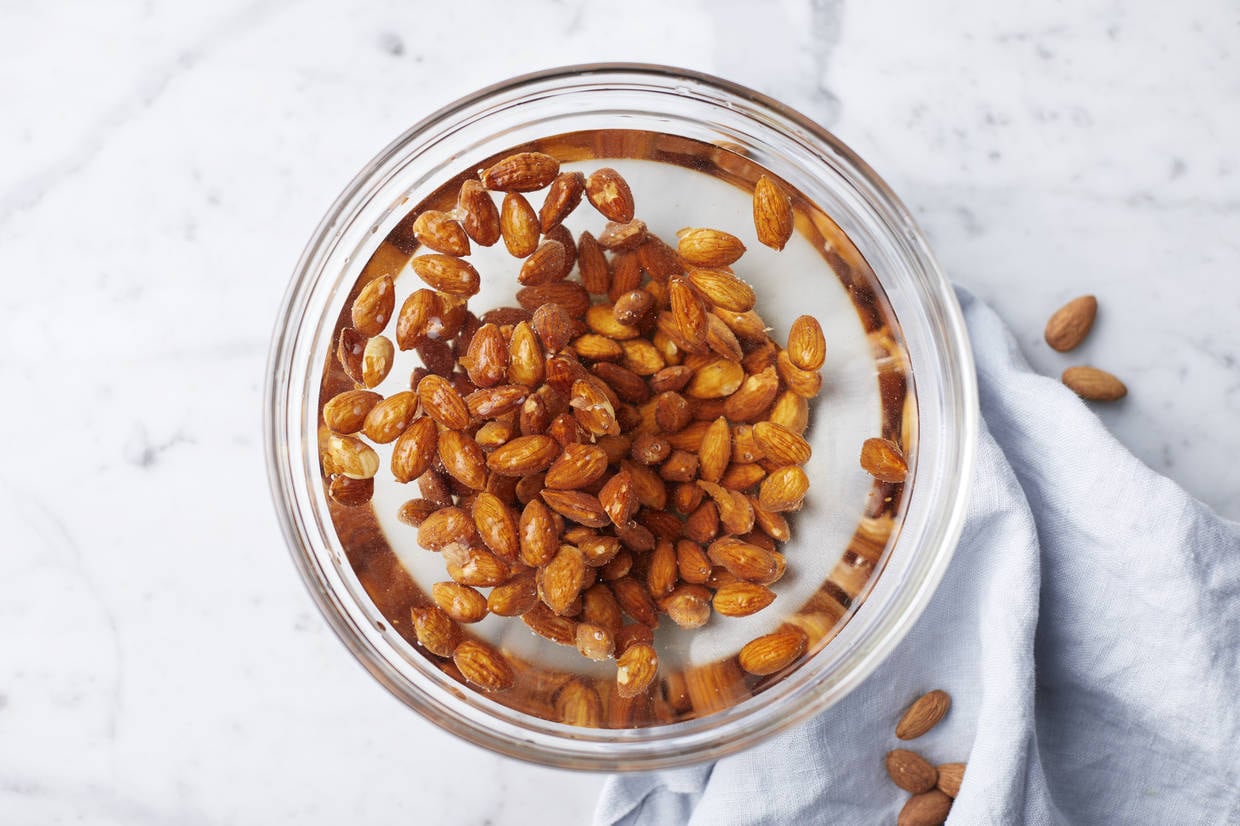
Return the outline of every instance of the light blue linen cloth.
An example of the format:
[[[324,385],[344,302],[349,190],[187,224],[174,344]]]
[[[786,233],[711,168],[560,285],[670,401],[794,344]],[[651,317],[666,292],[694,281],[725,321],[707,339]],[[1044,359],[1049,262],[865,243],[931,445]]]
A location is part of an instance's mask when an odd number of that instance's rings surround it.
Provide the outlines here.
[[[747,752],[701,767],[609,778],[596,811],[595,824],[689,824],[705,826],[811,824],[893,824],[907,796],[887,780],[882,759],[891,747],[910,746],[935,762],[968,761],[968,770],[947,824],[1240,824],[1240,524],[1222,519],[1129,454],[1069,390],[1030,369],[1007,330],[989,308],[962,290],[960,294],[976,357],[983,419],[977,472],[964,534],[941,586],[923,616],[885,664],[849,696],[820,716]],[[910,699],[934,687],[950,692],[954,705],[942,724],[909,746],[895,739],[892,728]]]

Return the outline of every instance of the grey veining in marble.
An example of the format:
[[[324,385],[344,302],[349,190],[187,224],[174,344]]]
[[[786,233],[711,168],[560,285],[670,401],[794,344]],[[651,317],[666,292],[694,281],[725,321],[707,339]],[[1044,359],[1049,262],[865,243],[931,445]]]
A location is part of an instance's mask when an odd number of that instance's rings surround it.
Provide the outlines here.
[[[409,713],[359,669],[317,615],[289,563],[268,502],[259,431],[264,361],[273,317],[299,251],[327,206],[362,163],[414,120],[478,86],[547,65],[610,59],[670,63],[720,74],[782,99],[825,123],[879,170],[923,224],[947,272],[1001,310],[1036,367],[1052,375],[1080,360],[1113,370],[1129,383],[1130,398],[1098,413],[1135,454],[1229,517],[1240,510],[1240,12],[1229,2],[1021,4],[958,0],[938,4],[786,0],[770,4],[632,1],[626,14],[584,0],[457,3],[298,0],[77,4],[59,1],[0,9],[0,279],[0,422],[8,438],[0,480],[0,821],[120,823],[583,823],[599,780],[527,766],[468,746]],[[1068,297],[1095,292],[1102,306],[1097,328],[1079,353],[1054,354],[1039,339],[1046,316]]]

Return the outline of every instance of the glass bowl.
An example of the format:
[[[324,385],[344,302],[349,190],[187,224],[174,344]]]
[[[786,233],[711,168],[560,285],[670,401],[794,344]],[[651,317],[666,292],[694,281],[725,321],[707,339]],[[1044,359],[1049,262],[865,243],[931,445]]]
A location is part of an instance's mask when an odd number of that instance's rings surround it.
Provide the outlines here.
[[[833,135],[770,98],[718,78],[663,66],[611,64],[567,67],[528,75],[480,91],[437,112],[405,132],[366,166],[331,207],[301,257],[277,321],[266,388],[265,429],[268,467],[277,513],[298,570],[326,619],[353,654],[382,685],[426,718],[476,744],[521,759],[566,768],[622,771],[668,767],[712,759],[743,749],[826,708],[858,686],[894,648],[923,610],[944,573],[962,526],[977,430],[976,378],[959,307],[911,216],[877,175]],[[825,391],[813,410],[810,506],[795,518],[787,555],[792,578],[788,608],[826,602],[830,611],[794,615],[811,633],[809,655],[771,679],[749,680],[751,692],[643,727],[588,728],[556,722],[515,703],[469,689],[412,643],[407,606],[422,577],[388,588],[383,578],[406,569],[386,541],[392,521],[344,522],[326,492],[319,449],[322,396],[331,385],[336,333],[362,283],[377,269],[399,274],[416,245],[407,243],[410,209],[430,203],[495,157],[532,146],[593,167],[626,164],[641,178],[644,158],[687,170],[710,171],[724,186],[750,190],[758,172],[773,175],[795,193],[794,203],[819,207],[799,214],[794,244],[821,257],[822,272],[773,277],[759,264],[755,273],[737,270],[754,284],[765,320],[782,335],[797,313],[831,313],[828,303],[847,296],[857,313],[830,316]],[[904,485],[883,485],[860,472],[856,459],[862,437],[894,437],[909,455],[910,473]],[[649,203],[651,230],[675,232],[674,218],[693,210],[670,184]],[[700,638],[724,653],[733,641],[721,632]],[[506,632],[490,632],[499,645],[527,645]],[[806,572],[825,565],[823,589]],[[639,217],[645,217],[642,190],[635,186]]]

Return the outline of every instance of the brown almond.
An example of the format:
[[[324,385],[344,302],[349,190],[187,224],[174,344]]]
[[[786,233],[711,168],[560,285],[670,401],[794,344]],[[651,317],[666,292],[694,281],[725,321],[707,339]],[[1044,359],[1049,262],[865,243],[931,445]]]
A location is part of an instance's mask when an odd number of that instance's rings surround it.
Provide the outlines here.
[[[1127,393],[1127,389],[1123,382],[1111,373],[1089,366],[1076,366],[1065,369],[1062,375],[1062,383],[1083,399],[1094,401],[1113,401],[1123,398]]]
[[[782,250],[791,237],[794,227],[794,217],[790,198],[775,182],[766,175],[762,175],[755,186],[753,201],[753,222],[759,242],[775,250]]]
[[[722,615],[732,617],[742,617],[751,615],[767,607],[775,598],[775,593],[765,586],[747,581],[738,581],[719,588],[714,594],[713,603],[715,611]]]
[[[578,337],[572,343],[572,350],[582,359],[598,362],[613,362],[618,361],[623,357],[624,351],[621,345],[616,341],[608,337],[593,333],[589,333]]]
[[[479,181],[470,179],[463,182],[458,195],[458,206],[464,215],[461,224],[467,235],[481,246],[490,246],[500,239],[500,226],[499,213],[492,197]]]
[[[710,482],[718,482],[729,464],[731,456],[731,431],[726,418],[720,416],[708,428],[698,451],[699,463],[698,474],[701,479]]]
[[[461,396],[447,379],[435,374],[431,374],[422,378],[418,383],[417,394],[424,412],[438,423],[450,429],[460,430],[468,426],[470,418],[468,407]]]
[[[647,643],[635,643],[628,646],[617,659],[616,691],[621,698],[631,698],[643,694],[651,687],[658,670],[658,658],[654,648]]]
[[[697,484],[713,499],[718,510],[719,519],[726,533],[738,535],[745,534],[752,530],[755,519],[754,509],[745,494],[725,488],[721,485],[700,479]]]
[[[961,762],[943,764],[937,765],[937,788],[954,799],[958,796],[967,765]]]
[[[577,622],[569,617],[563,617],[556,614],[540,601],[532,608],[521,615],[522,621],[536,634],[561,645],[571,646],[575,645],[576,630]]]
[[[357,438],[350,436],[339,436],[329,435],[322,459],[325,472],[340,474],[353,479],[366,479],[373,478],[379,467],[379,457],[375,450]]]
[[[779,379],[774,367],[768,367],[760,372],[746,377],[740,387],[725,400],[724,415],[731,421],[735,423],[756,421],[765,416],[772,406],[779,392]]]
[[[805,632],[794,626],[786,626],[779,631],[756,638],[745,645],[738,654],[738,660],[741,666],[746,672],[759,676],[765,676],[779,671],[788,666],[803,654],[808,642]]]
[[[632,220],[634,215],[634,199],[629,185],[617,171],[611,168],[601,168],[592,173],[586,180],[586,195],[592,205],[609,220],[624,223]]]
[[[545,240],[523,261],[517,277],[518,282],[523,285],[542,285],[559,279],[567,274],[565,266],[566,256],[564,245],[554,240]]]
[[[621,549],[620,540],[613,536],[603,535],[597,535],[582,539],[575,543],[582,552],[588,566],[593,567],[602,567],[614,559]]]
[[[480,326],[470,340],[466,352],[460,359],[460,363],[466,370],[471,381],[480,388],[487,388],[498,384],[506,378],[509,365],[509,349],[499,328],[494,324],[488,323]]]
[[[621,432],[612,403],[601,390],[596,379],[574,381],[571,388],[570,405],[577,420],[589,433],[595,436],[611,435],[618,436]]]
[[[747,491],[759,484],[766,475],[766,470],[758,463],[740,463],[732,462],[719,481],[719,485],[734,491]]]
[[[609,523],[609,518],[596,497],[581,491],[573,491],[544,489],[541,493],[543,501],[554,511],[570,521],[589,527],[603,527]]]
[[[641,268],[656,282],[665,281],[672,276],[686,272],[685,268],[678,254],[662,240],[655,235],[649,234],[638,249],[638,257]]]
[[[585,178],[582,172],[575,171],[559,173],[550,184],[545,200],[539,211],[539,219],[542,232],[546,233],[555,227],[560,225],[564,218],[574,210],[582,200],[585,188]]]
[[[646,586],[632,576],[624,576],[611,581],[611,587],[616,598],[625,613],[641,624],[653,627],[657,626],[657,618],[656,607]]]
[[[753,310],[741,313],[716,308],[713,312],[723,320],[741,340],[760,344],[768,339],[767,332],[768,328],[762,318]]]
[[[743,255],[745,248],[739,238],[720,230],[705,228],[690,228],[679,233],[678,251],[681,258],[693,267],[706,268],[716,268],[731,265]]]
[[[623,623],[622,610],[611,589],[607,584],[598,583],[585,590],[583,594],[582,610],[581,617],[583,622],[589,623],[607,630],[612,636],[614,646],[614,637],[619,633]]]
[[[579,237],[577,246],[578,254],[577,264],[583,286],[591,294],[602,295],[610,291],[611,271],[601,246],[592,234],[584,230]]]
[[[776,361],[777,372],[789,390],[807,399],[816,397],[822,389],[822,377],[819,371],[803,370],[792,363],[787,351],[785,350],[778,353]]]
[[[384,398],[380,394],[367,390],[349,390],[336,395],[323,406],[323,421],[332,432],[344,435],[355,433],[360,430],[370,410]]]
[[[634,289],[625,293],[618,298],[612,309],[615,319],[622,325],[636,325],[648,316],[654,305],[653,296],[647,291],[643,289]],[[629,327],[636,335],[637,329]]]
[[[668,482],[686,483],[694,481],[697,477],[699,468],[699,457],[694,453],[675,449],[659,469],[659,475]]]
[[[669,594],[675,588],[678,577],[677,559],[673,541],[661,537],[657,542],[654,550],[649,557],[646,581],[652,596],[657,600]]]
[[[442,303],[437,293],[429,289],[419,288],[408,296],[402,306],[397,320],[396,343],[402,351],[414,349],[426,341],[432,330],[437,334],[441,334]]]
[[[570,318],[579,318],[584,315],[590,304],[589,295],[580,284],[566,281],[556,281],[547,284],[523,287],[516,293],[518,302],[521,306],[532,312],[545,304],[555,304],[561,306],[568,314]]]
[[[568,444],[547,470],[545,481],[546,486],[553,489],[574,490],[587,487],[602,477],[607,468],[607,458],[605,452],[594,444]]]
[[[547,303],[534,310],[530,324],[548,354],[559,352],[567,346],[573,336],[574,325],[566,310],[558,304]]]
[[[359,292],[351,308],[352,326],[366,336],[372,337],[381,334],[392,316],[395,304],[395,292],[392,277],[385,275],[372,280]]]
[[[505,658],[493,647],[480,641],[470,639],[460,643],[453,654],[453,662],[468,682],[484,692],[498,692],[511,688],[516,679],[511,666]]]
[[[643,276],[638,257],[636,253],[631,251],[619,251],[613,254],[610,265],[610,281],[607,296],[613,303],[626,293],[642,286]]]
[[[561,449],[559,444],[549,436],[539,434],[516,437],[494,451],[487,457],[487,465],[491,471],[507,476],[521,477],[542,472],[549,468],[559,454]]]
[[[455,256],[465,256],[470,254],[469,238],[463,227],[449,215],[437,210],[427,210],[419,215],[412,226],[415,237],[421,244],[434,251]]]
[[[723,321],[713,314],[706,314],[707,323],[706,344],[711,351],[731,361],[741,362],[744,354],[742,346],[734,334]]]
[[[774,469],[763,481],[759,489],[759,503],[765,510],[776,513],[799,509],[810,485],[803,469],[795,464]]]
[[[436,605],[429,605],[411,608],[411,617],[418,642],[431,653],[441,657],[450,657],[461,639],[461,630],[455,621],[443,610]]]
[[[474,527],[471,519],[461,508],[451,507],[443,507],[428,515],[418,527],[418,542],[421,547],[433,551],[440,551],[452,545],[470,541],[474,536]]]
[[[476,547],[466,547],[459,545],[450,545],[443,550],[447,573],[452,579],[460,584],[475,587],[492,587],[504,584],[511,578],[512,570],[504,561],[494,554]]]
[[[807,315],[802,315],[795,320],[790,328],[787,351],[789,359],[793,365],[802,370],[811,371],[819,370],[825,361],[826,349],[825,337],[817,320]]]
[[[711,614],[711,592],[700,585],[689,584],[676,587],[660,604],[662,609],[677,626],[688,629],[700,628],[708,622]]]
[[[445,470],[456,480],[467,487],[476,490],[483,490],[487,481],[487,470],[486,457],[482,449],[473,438],[464,432],[445,429],[438,435],[438,453]]]
[[[668,292],[672,317],[680,334],[688,345],[703,345],[706,339],[707,329],[706,313],[699,298],[685,278],[677,276],[670,279],[668,283]]]
[[[808,462],[812,452],[809,443],[801,436],[782,426],[768,421],[755,424],[752,431],[755,441],[767,459],[780,465],[802,465]]]
[[[1097,301],[1094,295],[1085,295],[1074,299],[1057,310],[1050,318],[1047,323],[1044,336],[1048,345],[1057,351],[1066,352],[1076,348],[1085,338],[1091,329],[1097,314]]]
[[[604,248],[614,252],[635,250],[645,239],[647,232],[646,224],[638,218],[627,222],[621,223],[612,221],[608,223],[598,237],[598,243]]]
[[[902,740],[910,740],[924,735],[938,724],[949,711],[951,703],[950,695],[941,690],[933,690],[921,696],[909,707],[896,726],[896,736]]]
[[[762,531],[777,542],[788,542],[791,537],[788,522],[781,514],[766,510],[754,496],[749,498],[754,507],[755,521]]]
[[[380,444],[386,444],[396,439],[406,428],[411,421],[417,409],[418,399],[417,395],[411,391],[404,391],[395,394],[379,402],[369,411],[363,424],[362,431],[371,441]]]
[[[653,631],[650,627],[640,623],[629,623],[622,626],[620,630],[615,636],[615,650],[622,653],[637,643],[653,646],[654,637]]]
[[[435,421],[428,417],[422,417],[411,422],[394,444],[390,462],[392,474],[398,482],[407,483],[423,475],[430,467],[436,455],[438,430]]]
[[[531,499],[525,506],[519,521],[518,530],[521,559],[531,567],[544,565],[555,555],[559,547],[554,519],[551,512],[540,499]]]
[[[527,199],[515,192],[509,192],[503,199],[500,211],[500,232],[506,248],[511,255],[518,258],[525,258],[533,253],[537,247],[540,235],[540,224],[537,216]]]
[[[661,511],[665,509],[667,504],[667,492],[665,483],[652,469],[627,461],[621,461],[621,469],[630,475],[633,493],[641,505],[655,511]]]
[[[572,545],[565,544],[560,546],[556,554],[537,571],[537,585],[539,596],[548,607],[558,615],[565,615],[572,604],[580,594],[585,583],[586,569],[584,558],[579,549]]]
[[[373,388],[382,382],[388,375],[394,361],[395,349],[391,341],[386,337],[379,335],[367,340],[363,353],[362,364],[362,383],[369,388]]]
[[[752,287],[729,272],[722,270],[700,269],[691,269],[688,274],[688,279],[696,289],[717,307],[729,311],[741,313],[751,310],[755,303],[755,294]]]
[[[545,377],[544,354],[530,323],[523,321],[514,326],[509,343],[509,380],[514,383],[528,387],[536,387],[542,383]]]
[[[624,526],[636,512],[639,503],[633,490],[632,476],[624,469],[611,476],[599,491],[598,499],[609,519],[618,526]]]
[[[643,431],[638,433],[634,436],[629,454],[634,461],[644,465],[651,465],[660,464],[670,456],[672,449],[669,441],[661,436],[653,433]]]
[[[773,575],[776,570],[776,564],[770,552],[756,545],[742,541],[733,537],[727,537],[712,542],[707,550],[708,556],[715,564],[720,565],[741,579],[751,581],[763,580]]]
[[[429,253],[416,256],[410,260],[410,265],[416,274],[431,287],[440,292],[455,296],[472,296],[478,292],[480,284],[480,275],[468,262],[453,256],[436,253]]]
[[[508,384],[476,390],[464,398],[471,416],[481,419],[495,419],[516,411],[529,395],[529,390],[526,386]],[[505,431],[509,434],[495,444],[504,443],[511,434],[511,427],[505,424]],[[480,430],[478,436],[479,444],[483,443]],[[497,425],[497,422],[489,422],[488,425]]]
[[[692,539],[679,539],[676,543],[677,566],[680,580],[690,584],[704,584],[709,578],[712,565],[705,551],[700,544]]]
[[[610,658],[614,652],[615,644],[613,633],[606,628],[592,623],[580,622],[576,629],[576,646],[579,652],[587,658],[596,661],[602,661]]]
[[[515,511],[509,507],[496,495],[483,491],[475,497],[472,507],[472,517],[477,534],[486,546],[497,555],[508,560],[515,560],[519,554],[518,517]]]
[[[489,612],[498,616],[511,617],[520,616],[533,608],[539,600],[533,574],[526,574],[512,579],[491,589],[487,597],[487,604]]]
[[[540,152],[520,152],[506,157],[483,170],[480,176],[482,183],[488,190],[510,192],[527,192],[540,189],[550,184],[559,172],[559,161],[553,157]]]
[[[805,398],[789,390],[779,396],[772,407],[768,417],[771,422],[781,425],[795,433],[803,433],[808,425],[808,402]]]
[[[328,494],[332,500],[346,507],[357,507],[367,503],[372,499],[374,488],[374,479],[355,479],[342,475],[331,478],[328,488]]]
[[[911,796],[900,811],[897,820],[897,826],[938,826],[946,821],[951,809],[952,799],[938,789]]]
[[[712,361],[701,367],[693,377],[685,390],[686,395],[696,399],[714,399],[727,397],[739,389],[745,378],[744,370],[739,363],[721,358]]]
[[[904,481],[908,473],[908,467],[900,446],[891,440],[878,438],[868,438],[863,444],[860,457],[860,464],[863,470],[882,482],[899,483]]]
[[[336,358],[347,376],[356,383],[360,384],[364,381],[362,369],[364,351],[367,339],[362,333],[351,327],[347,327],[342,329],[337,341]]]
[[[617,395],[624,402],[630,404],[641,404],[649,400],[649,389],[645,381],[640,376],[620,365],[605,362],[593,365],[592,372],[606,383]]]
[[[431,591],[436,605],[457,622],[472,623],[480,621],[487,613],[486,600],[484,596],[472,587],[451,581],[433,583]]]
[[[937,779],[937,769],[923,757],[915,752],[903,749],[895,749],[888,752],[885,759],[886,770],[893,783],[902,789],[913,794],[924,793],[935,787]]]
[[[633,339],[620,342],[624,352],[622,366],[640,376],[652,376],[664,368],[666,364],[662,356],[652,343],[643,339]]]

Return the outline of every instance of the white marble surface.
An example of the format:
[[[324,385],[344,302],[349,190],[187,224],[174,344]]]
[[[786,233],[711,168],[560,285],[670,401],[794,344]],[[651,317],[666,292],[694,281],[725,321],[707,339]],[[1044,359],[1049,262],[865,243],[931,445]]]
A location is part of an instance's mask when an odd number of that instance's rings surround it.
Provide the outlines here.
[[[1038,367],[1053,374],[1080,358],[1114,370],[1130,383],[1130,399],[1100,412],[1114,432],[1142,458],[1233,519],[1240,508],[1240,14],[1231,2],[1022,4],[966,0],[931,4],[783,0],[758,15],[738,0],[609,3],[269,2],[137,2],[0,4],[0,381],[5,445],[0,482],[0,823],[584,823],[600,779],[530,767],[485,753],[435,729],[393,701],[350,658],[317,615],[289,563],[270,508],[260,447],[260,397],[270,324],[299,250],[332,198],[371,155],[415,119],[475,87],[535,68],[604,58],[664,62],[714,72],[768,92],[820,119],[869,160],[916,212],[950,274],[1000,308]],[[1103,305],[1097,330],[1078,356],[1062,357],[1039,344],[1042,322],[1063,299],[1094,291]]]

